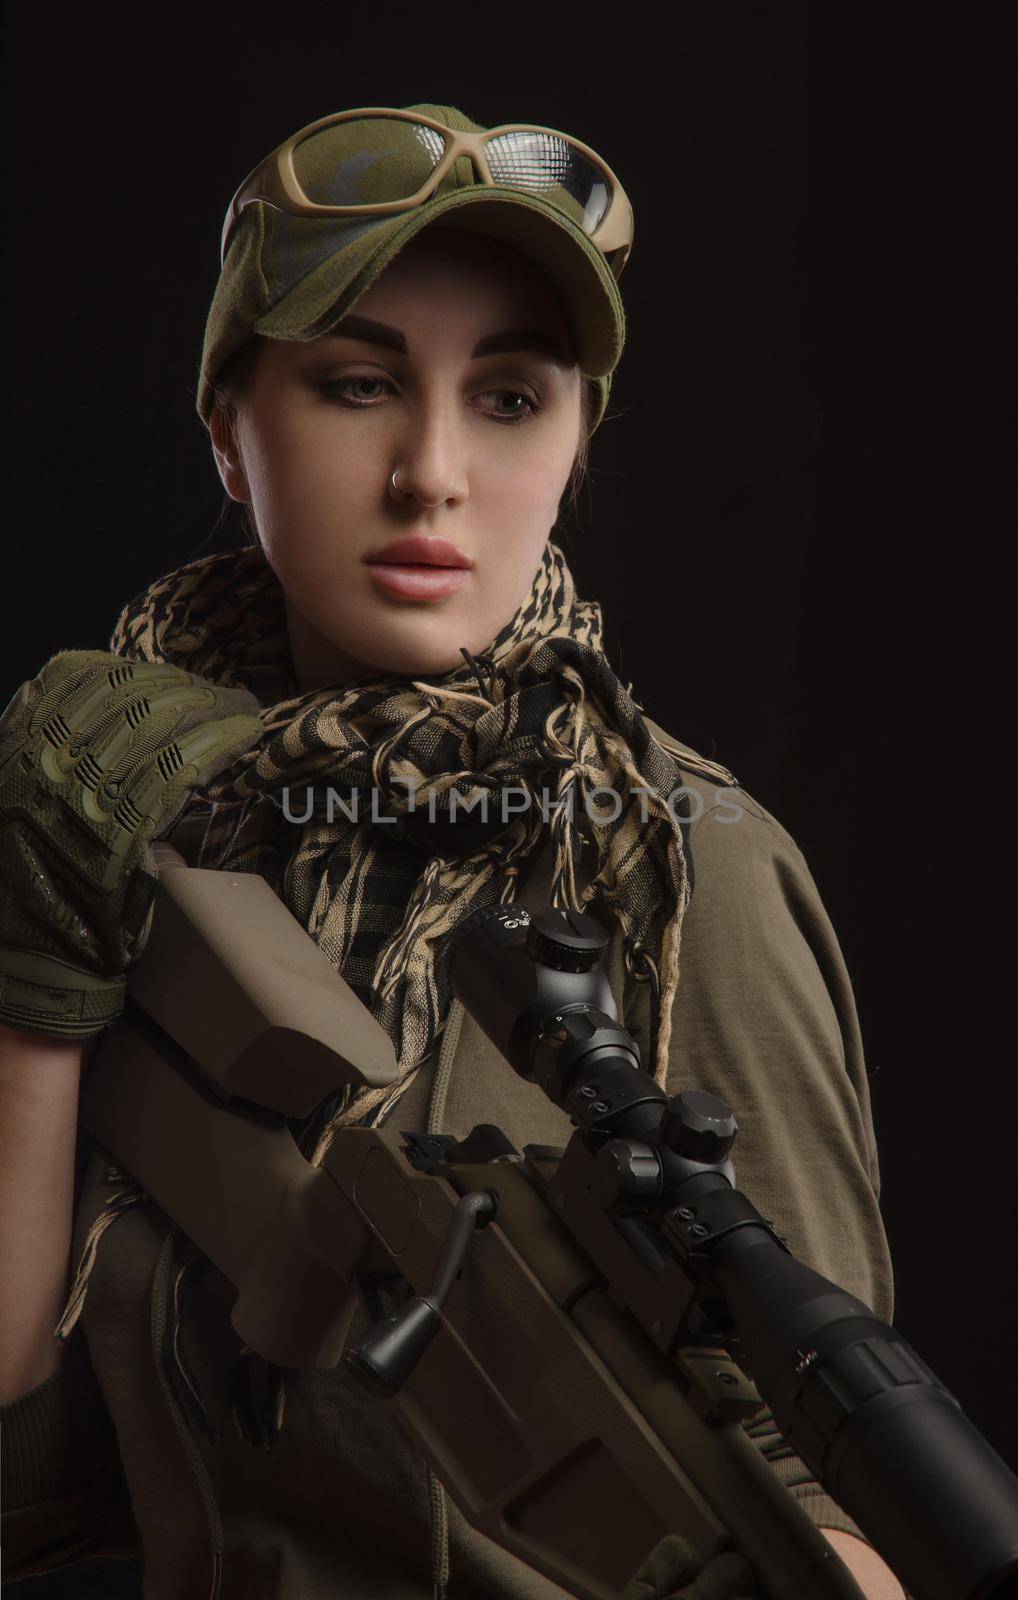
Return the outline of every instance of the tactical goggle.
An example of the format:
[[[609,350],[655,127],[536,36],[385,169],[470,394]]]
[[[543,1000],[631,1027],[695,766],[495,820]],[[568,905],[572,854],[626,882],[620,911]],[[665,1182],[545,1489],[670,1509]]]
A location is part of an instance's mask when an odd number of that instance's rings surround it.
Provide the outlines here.
[[[453,129],[416,111],[373,107],[336,113],[308,125],[283,143],[243,181],[229,205],[222,234],[221,262],[242,209],[258,201],[295,216],[321,218],[395,214],[420,206],[433,195],[455,161],[469,158],[482,185],[512,188],[552,206],[582,230],[605,257],[618,281],[634,241],[631,204],[616,176],[592,149],[570,136],[540,125],[508,124],[477,133]],[[304,162],[309,172],[320,167],[322,175],[298,177],[293,155],[302,144],[340,126],[344,132],[330,135],[328,160]],[[367,202],[356,197],[365,181],[384,196]]]

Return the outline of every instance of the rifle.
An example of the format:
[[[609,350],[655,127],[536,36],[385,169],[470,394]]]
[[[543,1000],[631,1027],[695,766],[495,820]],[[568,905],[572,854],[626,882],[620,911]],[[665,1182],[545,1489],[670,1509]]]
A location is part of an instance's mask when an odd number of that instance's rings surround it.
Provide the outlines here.
[[[389,1038],[261,877],[189,868],[169,845],[157,846],[160,880],[148,946],[132,969],[124,1015],[99,1038],[83,1083],[81,1122],[237,1289],[231,1323],[250,1349],[282,1367],[332,1367],[342,1359],[394,1414],[472,1525],[581,1600],[611,1600],[664,1535],[683,1534],[705,1561],[730,1543],[748,1559],[768,1600],[859,1600],[860,1589],[808,1515],[779,1481],[741,1425],[767,1403],[786,1439],[871,1540],[916,1600],[976,1600],[1018,1593],[1018,1481],[915,1352],[869,1308],[795,1259],[772,1225],[736,1188],[730,1153],[736,1121],[723,1101],[694,1090],[669,1098],[642,1069],[599,965],[607,934],[587,915],[498,905],[473,914],[457,929],[447,954],[453,990],[513,1067],[569,1113],[576,1129],[564,1151],[540,1145],[516,1151],[498,1127],[480,1124],[466,1139],[359,1126],[340,1129],[320,1167],[304,1159],[288,1128],[342,1084],[387,1085],[397,1076]],[[346,1348],[358,1295],[374,1320],[366,1337]]]

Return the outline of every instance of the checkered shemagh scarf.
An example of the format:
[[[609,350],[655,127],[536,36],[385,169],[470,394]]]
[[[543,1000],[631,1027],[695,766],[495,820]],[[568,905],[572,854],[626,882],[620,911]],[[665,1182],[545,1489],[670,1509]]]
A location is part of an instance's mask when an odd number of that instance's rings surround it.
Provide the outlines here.
[[[601,610],[596,603],[579,599],[563,552],[549,541],[529,596],[486,650],[447,673],[417,680],[383,675],[350,686],[296,693],[281,587],[258,549],[200,558],[154,582],[119,617],[110,648],[134,660],[168,661],[212,680],[253,690],[264,708],[262,741],[202,791],[213,806],[199,864],[264,876],[393,1040],[400,1076],[389,1088],[345,1088],[318,1110],[312,1160],[321,1161],[337,1129],[352,1122],[379,1121],[399,1097],[441,1034],[452,1000],[440,955],[454,928],[477,907],[513,900],[520,871],[546,836],[554,849],[552,904],[582,910],[597,894],[622,927],[626,972],[625,1022],[659,1082],[664,1082],[682,920],[690,892],[681,829],[666,801],[683,780],[603,654]],[[600,866],[582,893],[573,874],[583,828],[592,836]],[[702,759],[704,774],[733,783],[725,769]]]

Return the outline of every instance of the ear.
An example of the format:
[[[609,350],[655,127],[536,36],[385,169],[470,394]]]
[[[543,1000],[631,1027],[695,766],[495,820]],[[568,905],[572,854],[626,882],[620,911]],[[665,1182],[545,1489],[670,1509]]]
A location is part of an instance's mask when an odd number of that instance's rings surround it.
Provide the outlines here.
[[[252,499],[238,444],[233,412],[217,404],[213,409],[209,421],[209,430],[218,472],[225,488],[230,497],[237,502],[250,504]]]

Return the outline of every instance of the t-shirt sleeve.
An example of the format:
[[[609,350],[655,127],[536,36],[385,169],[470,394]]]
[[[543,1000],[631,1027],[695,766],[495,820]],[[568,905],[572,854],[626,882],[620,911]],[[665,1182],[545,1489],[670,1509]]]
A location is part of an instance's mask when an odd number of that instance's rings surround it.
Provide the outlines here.
[[[26,1394],[0,1406],[2,1539],[5,1577],[10,1582],[95,1557],[126,1558],[141,1552],[114,1431],[79,1329],[69,1336],[67,1353],[57,1371]]]
[[[739,1125],[733,1153],[737,1185],[787,1238],[793,1254],[890,1320],[893,1310],[892,1273],[887,1241],[878,1205],[880,1179],[868,1083],[852,986],[837,939],[803,855],[785,829],[742,790],[705,791],[706,804],[688,832],[694,884],[682,931],[679,980],[672,1015],[668,1091],[696,1087],[717,1094],[731,1105]],[[746,1426],[765,1457],[818,1524],[864,1536],[780,1437],[768,1412]]]

